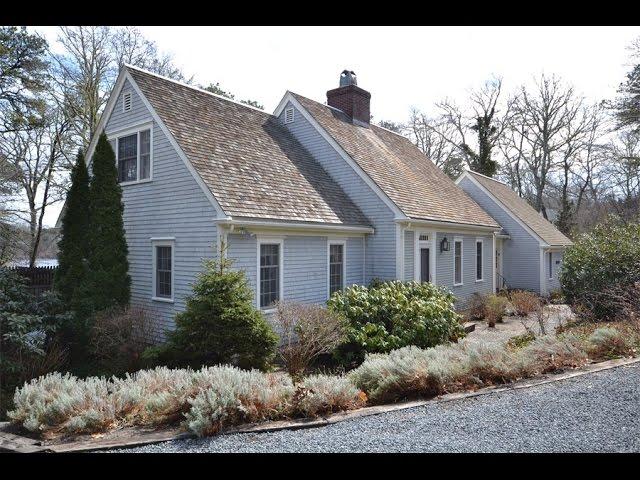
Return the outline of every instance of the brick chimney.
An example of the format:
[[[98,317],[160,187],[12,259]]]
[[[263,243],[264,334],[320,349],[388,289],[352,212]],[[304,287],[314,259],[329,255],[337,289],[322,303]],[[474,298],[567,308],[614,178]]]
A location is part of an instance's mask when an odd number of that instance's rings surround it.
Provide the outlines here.
[[[327,91],[327,104],[342,111],[352,118],[353,122],[367,126],[370,124],[370,102],[371,94],[365,90],[357,86],[356,74],[352,71],[344,70],[340,76],[340,87]]]

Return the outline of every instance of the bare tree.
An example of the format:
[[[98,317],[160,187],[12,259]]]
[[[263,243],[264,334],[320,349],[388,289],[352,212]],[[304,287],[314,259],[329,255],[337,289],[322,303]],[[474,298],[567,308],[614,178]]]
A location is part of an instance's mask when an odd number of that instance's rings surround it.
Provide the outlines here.
[[[572,86],[564,84],[558,77],[542,75],[532,91],[522,86],[512,102],[512,114],[509,119],[510,133],[505,136],[506,144],[502,149],[506,157],[510,159],[511,171],[517,175],[519,183],[526,178],[530,183],[533,196],[532,200],[533,206],[547,218],[548,217],[543,200],[552,180],[553,173],[558,166],[570,171],[571,163],[577,152],[585,147],[591,127],[589,110],[585,105],[584,99],[576,95]],[[526,192],[526,186],[519,185],[520,195]]]
[[[44,215],[47,207],[61,199],[64,189],[60,182],[65,173],[65,166],[69,163],[65,156],[69,150],[71,121],[58,107],[52,107],[44,113],[42,123],[27,129],[6,133],[0,137],[0,155],[10,167],[14,181],[24,201],[16,203],[11,212],[13,220],[25,221],[29,228],[28,242],[25,248],[30,267],[35,265],[42,233]]]
[[[119,70],[123,63],[132,64],[178,80],[183,80],[183,76],[179,69],[174,66],[169,55],[159,53],[155,43],[145,39],[137,29],[128,27],[122,28],[99,26],[81,26],[77,27],[61,27],[58,41],[63,50],[61,54],[50,52],[53,61],[57,95],[60,106],[69,112],[74,121],[74,130],[79,139],[79,147],[86,147],[95,132],[101,112],[106,104]]]
[[[472,170],[491,177],[495,175],[498,169],[498,162],[493,158],[495,150],[499,145],[507,127],[511,106],[510,101],[503,102],[502,87],[502,79],[497,76],[485,82],[481,89],[471,90],[469,97],[469,104],[468,108],[462,108],[453,101],[446,99],[436,105],[440,112],[440,125],[446,124],[448,129],[433,130],[441,134],[449,143],[457,148],[459,154]]]
[[[446,173],[453,178],[457,177],[462,171],[462,157],[458,147],[455,143],[450,140],[455,135],[453,125],[440,119],[431,117],[415,108],[412,108],[409,121],[405,129],[406,134],[425,155]]]

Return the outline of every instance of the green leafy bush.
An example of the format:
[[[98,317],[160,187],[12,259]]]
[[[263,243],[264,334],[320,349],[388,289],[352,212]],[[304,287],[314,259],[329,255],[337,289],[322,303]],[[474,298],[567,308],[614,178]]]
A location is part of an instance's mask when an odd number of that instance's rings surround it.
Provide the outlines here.
[[[150,362],[175,367],[190,367],[197,368],[203,365],[213,365],[223,363],[234,364],[243,368],[267,368],[275,354],[278,340],[276,335],[261,313],[254,305],[254,294],[248,285],[243,271],[235,271],[230,268],[232,262],[224,256],[219,260],[213,259],[204,261],[204,271],[199,275],[191,296],[187,297],[185,310],[176,316],[176,329],[167,333],[167,343],[148,349],[145,353],[145,358]]]
[[[58,337],[61,330],[69,320],[69,316],[63,311],[61,302],[56,294],[48,292],[37,299],[31,295],[24,279],[14,271],[0,267],[0,418],[4,418],[6,410],[12,407],[10,400],[15,388],[30,379],[61,367],[66,363],[67,353],[62,341]]]
[[[343,315],[348,321],[346,341],[335,350],[335,358],[345,366],[355,366],[363,361],[366,353],[384,353],[410,345],[421,347],[429,347],[463,338],[465,333],[461,323],[461,317],[454,310],[455,297],[449,292],[430,283],[389,281],[367,287],[354,285],[332,295],[328,302],[329,309]]]
[[[621,313],[621,306],[618,300],[617,290],[640,281],[640,224],[634,223],[620,226],[614,219],[609,219],[606,223],[596,226],[591,232],[581,235],[564,254],[560,275],[562,291],[567,301],[592,316],[594,320],[604,320],[615,317]]]

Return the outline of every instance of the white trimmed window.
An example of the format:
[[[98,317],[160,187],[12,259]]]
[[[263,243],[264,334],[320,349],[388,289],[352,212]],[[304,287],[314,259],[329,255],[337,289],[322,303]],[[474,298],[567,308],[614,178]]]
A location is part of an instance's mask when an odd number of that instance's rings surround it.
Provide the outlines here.
[[[152,300],[172,302],[174,297],[174,251],[175,239],[152,239],[153,257],[153,273]]]
[[[258,242],[258,304],[260,309],[269,309],[273,308],[275,302],[279,301],[282,297],[282,256],[283,244],[282,240],[262,240]]]
[[[475,251],[476,259],[476,281],[478,282],[483,280],[483,239],[476,239],[476,253]]]
[[[287,124],[292,123],[294,122],[294,118],[295,112],[294,108],[289,108],[285,109],[285,116],[284,123]]]
[[[328,292],[329,298],[334,292],[342,290],[345,286],[346,242],[342,241],[330,241],[328,245],[328,279],[329,287]]]
[[[553,279],[553,261],[552,252],[548,252],[547,255],[547,263],[548,277],[550,280]]]
[[[463,242],[462,238],[457,238],[457,236],[454,240],[453,256],[454,258],[454,286],[463,285]]]
[[[152,127],[129,131],[110,140],[116,156],[119,183],[123,184],[150,180],[152,169]]]

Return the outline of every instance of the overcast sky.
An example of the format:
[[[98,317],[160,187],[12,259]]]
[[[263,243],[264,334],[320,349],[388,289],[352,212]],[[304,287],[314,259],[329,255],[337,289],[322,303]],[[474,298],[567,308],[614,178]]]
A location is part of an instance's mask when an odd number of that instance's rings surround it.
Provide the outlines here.
[[[327,90],[338,86],[339,73],[346,68],[356,72],[359,86],[371,92],[371,111],[375,120],[405,121],[412,105],[428,111],[435,102],[447,96],[463,104],[469,89],[480,85],[492,75],[502,76],[507,91],[541,73],[556,74],[575,85],[577,91],[594,100],[611,98],[628,70],[629,54],[626,48],[640,33],[640,27],[193,27],[148,27],[138,27],[150,39],[155,41],[160,49],[173,55],[175,64],[200,84],[219,82],[222,88],[235,94],[237,99],[253,98],[264,104],[267,111],[273,110],[287,89],[324,102]],[[35,27],[53,44],[57,35],[57,27]],[[47,225],[53,225],[59,210],[53,207],[47,216]]]

